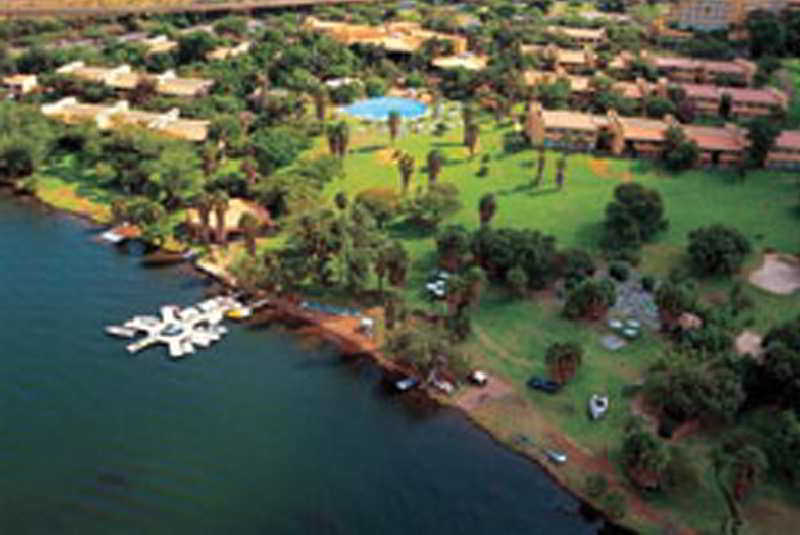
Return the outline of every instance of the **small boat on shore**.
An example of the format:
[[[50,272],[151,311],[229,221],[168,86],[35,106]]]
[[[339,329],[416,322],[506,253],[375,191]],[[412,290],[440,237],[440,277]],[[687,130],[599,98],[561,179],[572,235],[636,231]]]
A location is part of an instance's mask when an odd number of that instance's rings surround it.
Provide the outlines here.
[[[419,385],[420,381],[415,377],[408,377],[401,380],[395,381],[394,385],[397,390],[401,392],[407,391],[412,389]]]
[[[605,415],[609,407],[609,400],[608,396],[601,396],[593,393],[589,400],[588,407],[591,419],[595,420],[600,418]]]

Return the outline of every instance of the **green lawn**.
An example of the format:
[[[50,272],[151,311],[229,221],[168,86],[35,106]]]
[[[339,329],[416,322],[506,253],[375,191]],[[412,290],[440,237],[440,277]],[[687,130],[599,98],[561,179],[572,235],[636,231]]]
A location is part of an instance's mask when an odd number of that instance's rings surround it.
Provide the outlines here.
[[[423,169],[428,151],[437,146],[449,159],[438,180],[457,184],[464,207],[442,224],[460,223],[471,229],[478,227],[478,199],[487,192],[495,193],[499,209],[491,225],[538,229],[557,237],[559,247],[581,247],[599,256],[598,244],[605,207],[619,182],[633,180],[658,190],[663,195],[670,227],[643,250],[640,272],[664,276],[671,268],[685,262],[687,232],[702,225],[719,222],[737,227],[753,241],[756,251],[748,260],[747,270],[756,266],[765,247],[790,252],[800,251],[798,177],[782,173],[757,171],[740,182],[731,172],[694,171],[675,176],[664,174],[648,162],[617,159],[600,159],[585,155],[570,155],[565,188],[558,192],[553,185],[556,154],[549,153],[544,183],[534,190],[528,185],[535,170],[536,153],[529,149],[510,155],[503,151],[503,138],[512,128],[499,128],[489,119],[482,120],[479,154],[471,161],[460,142],[462,134],[457,117],[452,130],[442,137],[425,134],[407,134],[390,147],[386,131],[353,123],[351,130],[351,153],[345,158],[346,178],[327,187],[324,195],[329,203],[337,191],[346,191],[352,199],[360,191],[376,187],[401,189],[400,174],[388,158],[394,147],[414,154],[418,163],[410,191],[428,182]],[[608,332],[600,325],[576,324],[560,317],[560,307],[552,296],[521,301],[510,299],[503,289],[489,288],[473,313],[474,334],[463,348],[475,362],[509,381],[537,412],[558,425],[576,443],[595,452],[605,452],[614,463],[630,413],[630,399],[622,395],[623,386],[639,381],[647,367],[667,354],[668,344],[658,333],[649,333],[616,353],[603,348],[599,339]],[[716,441],[704,434],[685,441],[696,461],[701,478],[699,490],[657,500],[653,503],[668,516],[701,529],[716,530],[725,512],[724,502],[715,487],[705,453]],[[531,374],[546,374],[543,356],[549,343],[573,339],[583,345],[587,354],[576,378],[558,396],[549,396],[524,387]],[[406,292],[411,302],[420,306],[422,281],[435,266],[435,246],[432,234],[416,234],[396,222],[389,226],[392,237],[402,240],[413,256],[413,270]],[[760,331],[797,313],[797,298],[773,296],[749,286],[745,290],[756,301],[755,329]],[[607,419],[588,424],[585,403],[595,391],[610,394],[612,409]],[[510,437],[522,424],[509,407],[509,412],[490,417],[497,436]],[[725,293],[732,283],[728,280],[704,281],[699,290],[702,297]],[[485,154],[491,157],[489,176],[481,178],[475,175]],[[574,485],[584,474],[569,474]],[[313,150],[324,152],[323,140]],[[769,486],[761,495],[775,495]]]

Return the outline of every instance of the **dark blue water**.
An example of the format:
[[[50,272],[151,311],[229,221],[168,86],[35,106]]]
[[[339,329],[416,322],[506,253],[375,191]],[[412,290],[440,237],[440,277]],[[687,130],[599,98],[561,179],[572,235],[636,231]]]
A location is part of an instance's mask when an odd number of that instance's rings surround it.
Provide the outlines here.
[[[102,327],[140,313],[153,313],[163,303],[189,304],[203,297],[204,282],[174,269],[141,269],[135,256],[92,241],[93,231],[75,220],[0,197],[0,482],[0,534],[170,534],[454,534],[593,533],[598,529],[577,516],[577,502],[552,484],[538,468],[499,447],[452,411],[414,408],[405,398],[387,396],[379,386],[379,372],[367,362],[344,362],[331,347],[310,344],[280,330],[250,330],[236,327],[221,343],[180,362],[171,362],[160,347],[129,358],[122,342],[104,336]]]

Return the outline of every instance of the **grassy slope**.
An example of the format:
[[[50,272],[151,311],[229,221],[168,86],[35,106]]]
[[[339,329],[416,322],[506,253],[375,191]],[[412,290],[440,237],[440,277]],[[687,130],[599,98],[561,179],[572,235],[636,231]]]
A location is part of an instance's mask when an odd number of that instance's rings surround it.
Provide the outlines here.
[[[556,236],[561,247],[578,246],[596,253],[604,207],[619,181],[635,180],[661,191],[665,201],[671,228],[645,249],[641,271],[662,275],[684,260],[685,237],[691,229],[717,221],[736,226],[752,239],[757,248],[770,247],[785,251],[799,251],[797,211],[797,179],[788,174],[758,172],[739,183],[728,173],[695,171],[676,176],[662,176],[647,163],[624,160],[598,160],[586,155],[570,155],[565,189],[559,193],[552,186],[556,154],[549,153],[544,184],[534,191],[527,184],[533,174],[536,155],[531,149],[509,156],[502,152],[502,135],[511,130],[483,121],[480,153],[472,162],[459,142],[462,130],[457,127],[444,137],[410,133],[397,141],[396,148],[413,153],[418,163],[411,189],[428,181],[422,171],[427,152],[436,145],[450,159],[439,179],[458,184],[464,208],[444,223],[461,223],[473,230],[478,225],[477,202],[488,191],[496,193],[499,208],[492,225],[536,228]],[[645,368],[664,355],[667,346],[657,334],[649,334],[615,354],[601,347],[602,327],[576,325],[559,317],[559,308],[551,298],[512,302],[500,289],[488,290],[474,314],[475,334],[465,347],[474,360],[513,383],[530,407],[546,419],[557,424],[576,443],[595,452],[605,452],[613,464],[623,432],[622,428],[629,415],[629,401],[619,394],[623,385],[639,380]],[[325,193],[329,203],[337,191],[345,190],[352,196],[370,187],[401,187],[398,171],[388,160],[388,134],[381,129],[352,125],[352,152],[346,159],[347,178],[328,187]],[[684,441],[696,457],[703,490],[653,502],[674,519],[683,518],[696,528],[717,529],[725,507],[713,484],[704,453],[715,441],[706,435]],[[560,396],[550,397],[527,390],[523,382],[534,373],[545,373],[542,355],[549,342],[568,339],[579,340],[588,354],[578,376]],[[395,223],[391,234],[404,241],[414,257],[414,269],[407,293],[412,302],[421,302],[417,289],[434,262],[432,235],[417,235]],[[479,417],[491,425],[496,435],[505,440],[526,429],[535,437],[537,427],[527,421],[533,414],[500,404]],[[761,330],[796,313],[796,298],[776,297],[748,287],[759,308],[755,328]],[[613,409],[607,420],[588,425],[585,413],[585,401],[593,391],[610,393]],[[718,294],[730,287],[730,281],[709,281],[701,288],[704,295]],[[489,177],[476,177],[482,154],[492,155]],[[580,489],[584,474],[565,471],[566,480]],[[757,265],[759,255],[753,254],[747,268]],[[774,495],[778,490],[767,488],[762,495]]]

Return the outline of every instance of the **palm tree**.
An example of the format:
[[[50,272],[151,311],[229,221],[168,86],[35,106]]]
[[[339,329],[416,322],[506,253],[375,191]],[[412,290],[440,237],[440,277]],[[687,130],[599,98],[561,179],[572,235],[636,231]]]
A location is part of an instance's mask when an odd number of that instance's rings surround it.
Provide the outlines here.
[[[550,369],[551,377],[560,384],[564,384],[575,375],[578,367],[581,364],[583,351],[581,347],[574,343],[569,342],[567,343],[555,343],[548,347],[545,358],[546,363]]]
[[[391,110],[388,116],[388,124],[391,142],[393,145],[394,143],[399,131],[400,121],[400,115],[396,110]]]
[[[470,153],[470,158],[474,157],[474,155],[478,141],[479,133],[479,129],[478,125],[474,123],[471,123],[466,126],[465,131],[465,137],[464,141]]]
[[[557,161],[557,169],[555,181],[556,181],[556,185],[559,190],[563,187],[565,179],[565,172],[567,161],[566,153],[561,155]]]
[[[443,154],[437,149],[433,149],[428,153],[427,160],[427,167],[429,178],[429,186],[435,184],[443,164]]]
[[[329,148],[331,155],[337,156],[340,154],[339,143],[340,143],[339,136],[336,125],[326,125],[325,130]]]
[[[224,245],[226,240],[225,223],[225,214],[229,206],[229,198],[227,193],[223,190],[218,190],[213,193],[212,202],[214,212],[216,217],[217,225],[216,239],[218,243]]]
[[[534,181],[532,184],[533,187],[538,187],[542,180],[546,162],[545,155],[546,155],[544,145],[539,145],[538,150],[537,173]]]
[[[474,122],[475,110],[473,106],[470,102],[465,102],[462,108],[462,114],[463,126],[465,130],[465,135],[468,127]],[[465,140],[465,144],[467,144],[466,139]]]
[[[343,158],[347,152],[348,144],[349,146],[349,136],[350,138],[349,126],[346,121],[341,121],[333,128],[335,128],[337,143],[338,155]]]
[[[197,211],[201,226],[202,237],[203,243],[208,243],[210,240],[210,216],[213,205],[213,198],[208,193],[203,191],[196,195],[193,201],[193,203]]]
[[[247,182],[248,188],[253,188],[256,184],[258,176],[258,170],[257,165],[253,157],[249,156],[243,160],[241,165],[241,169],[245,176]]]
[[[219,162],[219,149],[215,143],[207,143],[203,145],[202,156],[203,170],[207,180],[216,172]]]
[[[259,107],[262,112],[266,111],[269,106],[269,97],[270,81],[269,76],[267,72],[258,76],[258,80],[260,84],[260,92]]]
[[[401,174],[403,185],[403,191],[405,195],[408,191],[412,174],[413,175],[415,168],[415,159],[413,155],[403,152],[398,156],[397,161],[398,168]]]
[[[467,301],[469,305],[476,305],[479,303],[482,289],[486,282],[486,277],[484,272],[479,266],[472,266],[463,276],[466,285],[467,297]]]
[[[240,217],[238,224],[239,229],[243,232],[246,248],[248,252],[252,257],[256,257],[256,235],[260,226],[259,219],[249,212],[244,212]]]
[[[326,113],[326,109],[327,91],[324,85],[320,84],[314,89],[313,94],[314,101],[315,107],[315,111],[317,120],[321,122],[325,120]]]
[[[750,489],[754,487],[767,471],[768,465],[767,457],[761,449],[754,445],[738,441],[731,441],[716,449],[712,454],[714,465],[718,475],[721,479],[727,479],[729,483],[733,485],[733,494],[736,501],[741,501]]]
[[[479,207],[479,214],[481,226],[487,226],[495,214],[497,209],[495,196],[491,193],[488,193],[480,198],[478,209]]]
[[[344,192],[338,192],[334,198],[335,203],[338,209],[342,212],[347,208],[348,203],[347,194]]]

